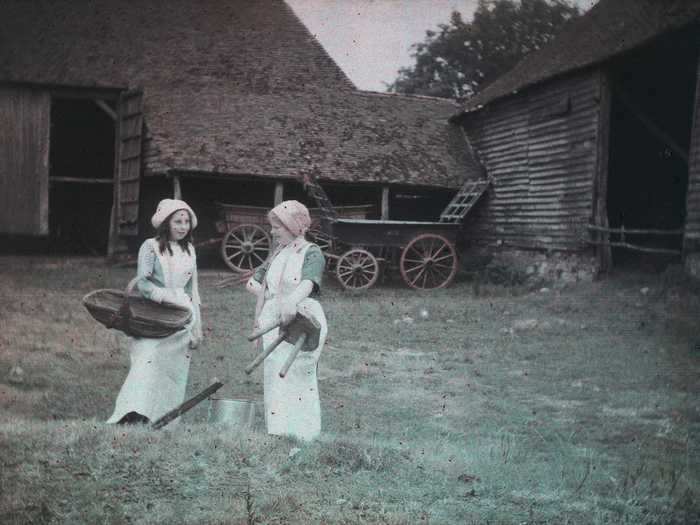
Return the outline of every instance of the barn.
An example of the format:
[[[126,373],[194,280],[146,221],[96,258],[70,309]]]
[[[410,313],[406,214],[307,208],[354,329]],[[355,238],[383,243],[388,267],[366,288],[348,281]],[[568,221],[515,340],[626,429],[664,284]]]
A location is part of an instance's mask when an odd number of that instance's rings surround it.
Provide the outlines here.
[[[700,116],[698,90],[700,75],[698,56],[700,3],[693,0],[602,0],[583,16],[569,22],[559,36],[472,98],[452,120],[462,125],[494,184],[489,200],[477,210],[477,217],[469,222],[467,236],[476,242],[518,249],[594,253],[601,270],[632,261],[646,253],[672,259],[687,258],[700,249]]]
[[[475,168],[461,126],[448,120],[460,107],[448,100],[359,92],[282,0],[145,0],[4,0],[0,20],[0,180],[0,234],[9,239],[37,239],[50,253],[90,253],[113,254],[133,249],[140,239],[150,234],[148,219],[159,199],[174,195],[187,199],[200,214],[200,238],[216,235],[216,201],[269,207],[282,198],[305,198],[298,176],[306,173],[316,175],[337,205],[371,204],[375,216],[396,219],[435,215]]]

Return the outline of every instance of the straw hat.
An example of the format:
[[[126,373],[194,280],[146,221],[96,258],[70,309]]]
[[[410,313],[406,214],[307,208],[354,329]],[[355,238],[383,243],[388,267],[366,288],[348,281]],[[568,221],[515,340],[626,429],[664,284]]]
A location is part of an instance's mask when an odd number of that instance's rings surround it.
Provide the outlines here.
[[[162,199],[158,205],[156,211],[151,220],[153,227],[157,229],[172,213],[183,209],[189,212],[192,225],[191,226],[192,230],[196,228],[198,223],[196,215],[189,205],[184,201],[176,199]]]

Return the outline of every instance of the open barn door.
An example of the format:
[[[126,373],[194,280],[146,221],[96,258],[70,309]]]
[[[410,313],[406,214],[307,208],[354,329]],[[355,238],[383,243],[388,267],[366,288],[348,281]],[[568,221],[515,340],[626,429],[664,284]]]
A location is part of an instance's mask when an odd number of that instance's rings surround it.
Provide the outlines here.
[[[686,219],[684,235],[684,253],[700,251],[700,58],[697,65],[696,84],[691,139],[688,160],[688,184],[686,206]]]
[[[48,176],[50,97],[46,92],[10,87],[0,87],[0,179],[0,233],[9,234],[43,236],[49,234],[48,217]]]
[[[118,140],[117,179],[115,201],[117,205],[117,231],[120,236],[134,236],[138,234],[138,218],[142,149],[143,111],[143,93],[141,89],[125,91],[120,95],[119,102],[118,123],[119,127]]]

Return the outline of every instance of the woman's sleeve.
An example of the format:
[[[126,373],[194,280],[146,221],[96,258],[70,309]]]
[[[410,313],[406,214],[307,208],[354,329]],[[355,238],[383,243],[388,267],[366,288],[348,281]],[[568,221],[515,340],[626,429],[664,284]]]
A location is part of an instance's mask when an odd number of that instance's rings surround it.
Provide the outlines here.
[[[139,279],[137,282],[137,287],[142,296],[159,303],[162,302],[165,295],[165,290],[154,283],[150,279],[153,275],[155,266],[156,256],[152,242],[148,240],[141,245],[138,256],[137,269],[137,276]]]
[[[252,278],[259,283],[262,284],[267,271],[269,265],[266,260],[266,262],[256,268],[253,274]]]
[[[320,248],[317,245],[313,244],[307,249],[305,256],[301,272],[301,281],[308,280],[312,281],[314,288],[312,293],[316,294],[320,292],[325,264],[325,258]]]

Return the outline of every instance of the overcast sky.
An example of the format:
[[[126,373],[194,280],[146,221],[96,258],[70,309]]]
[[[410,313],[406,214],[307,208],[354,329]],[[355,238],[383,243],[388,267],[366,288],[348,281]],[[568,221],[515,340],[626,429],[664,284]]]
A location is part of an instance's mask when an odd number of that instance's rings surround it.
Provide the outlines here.
[[[436,29],[438,24],[448,22],[452,10],[460,11],[465,19],[470,19],[478,2],[474,0],[285,0],[359,89],[385,92],[385,83],[393,82],[399,68],[412,65],[410,45],[424,40],[426,29]],[[587,10],[597,0],[573,0],[580,7]]]

